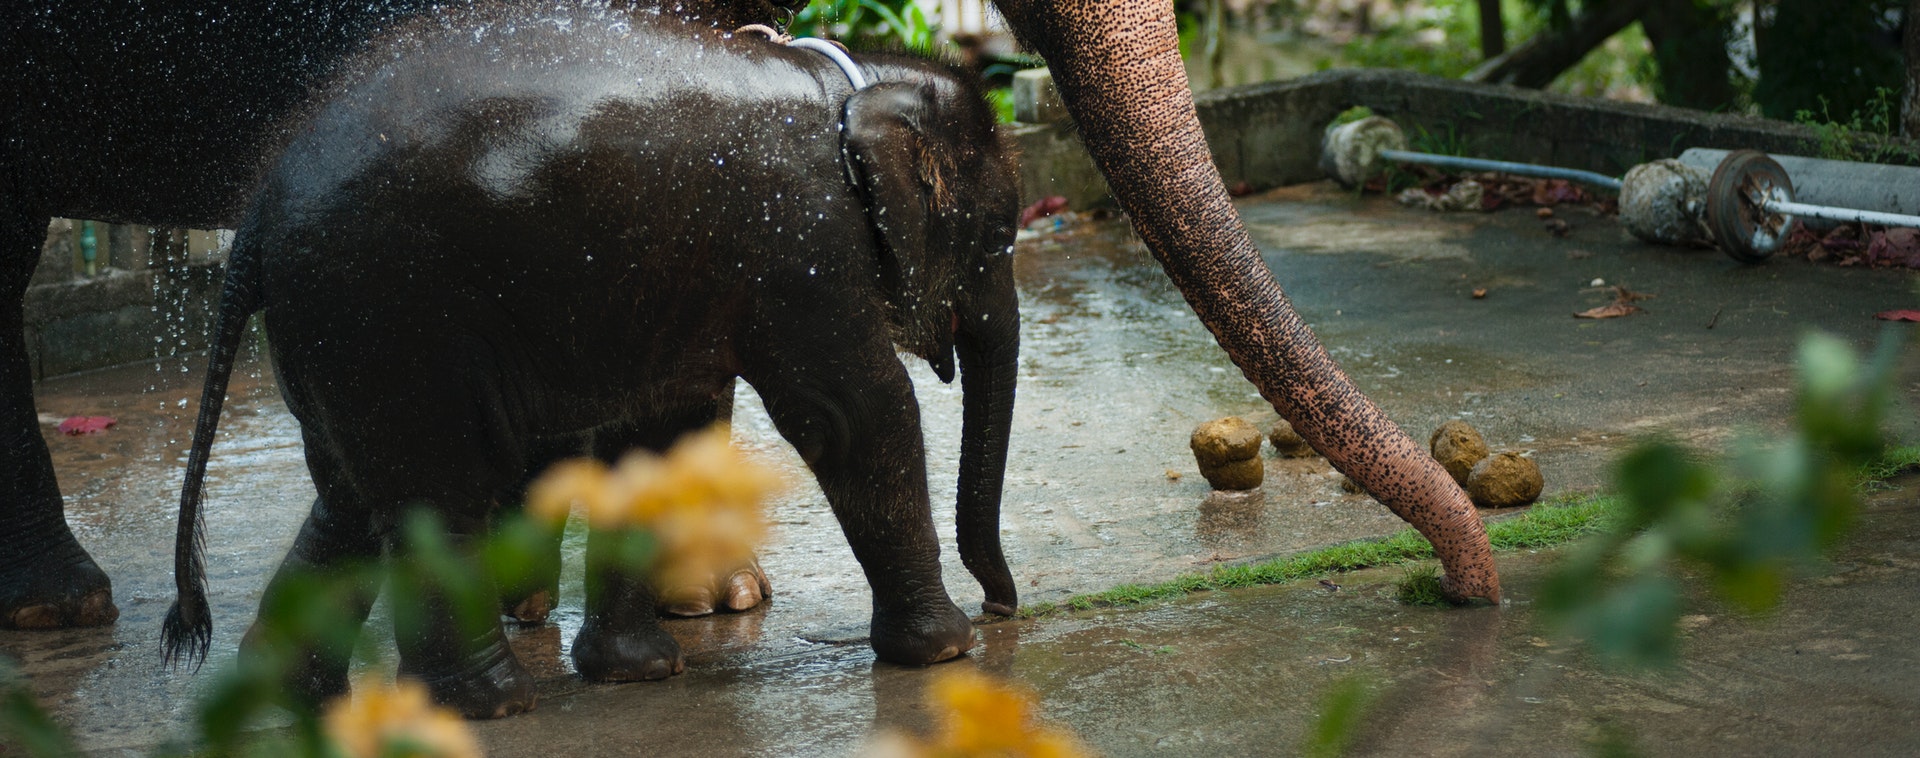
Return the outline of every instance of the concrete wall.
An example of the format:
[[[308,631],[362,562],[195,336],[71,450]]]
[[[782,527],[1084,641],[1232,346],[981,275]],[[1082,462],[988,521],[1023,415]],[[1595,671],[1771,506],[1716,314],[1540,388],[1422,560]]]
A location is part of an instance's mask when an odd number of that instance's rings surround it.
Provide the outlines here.
[[[94,224],[96,254],[91,264],[83,259],[79,242],[83,222],[54,218],[43,246],[41,258],[25,298],[25,335],[32,372],[36,379],[149,359],[203,348],[220,282],[219,238],[211,233],[163,231],[157,235],[141,226]]]
[[[1635,164],[1678,155],[1688,147],[1751,148],[1780,153],[1812,153],[1818,135],[1807,127],[1752,117],[1574,97],[1506,86],[1482,85],[1400,71],[1351,69],[1324,72],[1291,80],[1215,90],[1197,95],[1197,107],[1217,164],[1229,186],[1242,180],[1257,189],[1323,179],[1318,163],[1320,136],[1326,125],[1347,108],[1364,106],[1399,123],[1413,137],[1423,131],[1461,147],[1468,156],[1588,169],[1619,177]],[[1024,192],[1030,201],[1047,195],[1066,195],[1077,208],[1107,202],[1106,189],[1069,125],[1017,125],[1012,130],[1022,149]]]

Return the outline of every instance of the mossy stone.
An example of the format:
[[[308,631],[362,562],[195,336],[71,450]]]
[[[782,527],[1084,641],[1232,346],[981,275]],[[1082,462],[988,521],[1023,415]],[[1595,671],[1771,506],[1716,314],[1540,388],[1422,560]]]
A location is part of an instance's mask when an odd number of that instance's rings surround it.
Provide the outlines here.
[[[1538,465],[1531,459],[1514,452],[1505,452],[1487,457],[1474,466],[1466,483],[1465,488],[1471,500],[1480,507],[1497,508],[1521,506],[1534,502],[1541,494],[1544,484]]]
[[[1477,430],[1462,420],[1454,419],[1444,423],[1434,431],[1430,439],[1430,453],[1448,472],[1458,485],[1465,485],[1474,466],[1489,455],[1490,450]]]
[[[1279,419],[1270,427],[1268,438],[1278,455],[1285,458],[1307,458],[1318,454],[1297,431],[1285,419]]]

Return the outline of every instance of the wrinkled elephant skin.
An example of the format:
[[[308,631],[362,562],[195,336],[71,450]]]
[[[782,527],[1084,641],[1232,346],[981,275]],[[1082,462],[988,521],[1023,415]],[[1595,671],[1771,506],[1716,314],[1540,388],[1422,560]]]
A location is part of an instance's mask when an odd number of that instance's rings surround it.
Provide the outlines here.
[[[231,228],[281,123],[341,62],[383,29],[446,2],[434,0],[149,0],[103,3],[86,0],[32,0],[0,3],[0,627],[50,628],[107,624],[117,618],[109,580],[75,539],[64,518],[61,497],[34,406],[21,305],[51,217],[60,216],[175,228]],[[678,0],[673,4],[703,24],[727,29],[784,16],[799,0]]]
[[[903,57],[862,57],[870,87],[857,91],[826,56],[665,16],[550,9],[452,11],[406,24],[351,61],[269,169],[238,229],[188,474],[177,568],[183,594],[167,624],[170,651],[201,654],[210,627],[193,535],[212,430],[247,316],[260,309],[283,393],[301,427],[320,500],[287,561],[288,570],[320,568],[392,552],[401,507],[431,506],[459,541],[486,532],[488,518],[553,452],[616,429],[622,444],[658,448],[713,421],[714,398],[744,378],[815,475],[872,587],[871,645],[880,660],[919,665],[954,658],[974,646],[973,624],[945,592],[930,507],[917,402],[896,345],[926,360],[943,379],[964,376],[965,420],[958,513],[969,523],[995,523],[1013,400],[1019,322],[1011,256],[1018,205],[1017,174],[996,133],[992,111],[972,84],[938,65]],[[499,716],[532,707],[530,681],[497,626],[478,638],[457,629],[451,609],[432,607],[427,630],[397,632],[402,668],[471,717]],[[588,574],[586,620],[572,648],[577,670],[593,680],[659,679],[683,670],[678,644],[657,625],[655,591],[643,577],[595,569]],[[963,559],[987,583],[989,602],[1016,603],[995,530],[962,540]],[[302,672],[303,681],[338,687],[346,661]]]

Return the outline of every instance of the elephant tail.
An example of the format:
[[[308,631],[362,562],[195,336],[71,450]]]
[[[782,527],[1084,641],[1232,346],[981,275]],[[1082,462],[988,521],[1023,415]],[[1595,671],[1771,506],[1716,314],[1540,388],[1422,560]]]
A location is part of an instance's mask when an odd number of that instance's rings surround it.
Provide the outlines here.
[[[204,559],[205,535],[202,506],[203,486],[212,443],[234,364],[250,316],[264,305],[258,271],[260,264],[259,235],[242,230],[231,251],[208,360],[208,369],[195,425],[186,474],[182,490],[176,540],[175,574],[176,598],[165,619],[163,630],[163,657],[168,666],[183,661],[197,671],[210,649],[212,624],[207,596]]]

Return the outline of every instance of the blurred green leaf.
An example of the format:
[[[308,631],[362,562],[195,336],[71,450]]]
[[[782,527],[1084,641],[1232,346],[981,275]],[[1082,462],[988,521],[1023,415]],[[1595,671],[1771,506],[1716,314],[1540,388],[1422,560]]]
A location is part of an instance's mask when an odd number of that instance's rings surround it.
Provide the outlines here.
[[[63,729],[52,720],[40,706],[24,679],[20,677],[12,664],[0,657],[0,754],[11,754],[17,749],[22,755],[39,756],[67,756],[77,754],[77,750]]]
[[[1363,681],[1358,678],[1348,678],[1335,682],[1319,700],[1319,713],[1308,732],[1300,753],[1311,758],[1332,758],[1345,754],[1357,735],[1371,698]]]

